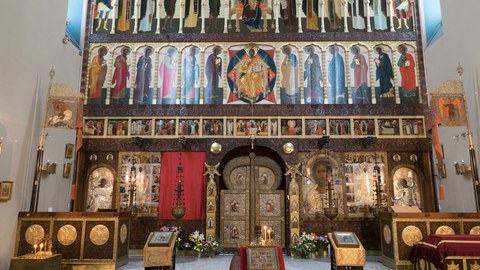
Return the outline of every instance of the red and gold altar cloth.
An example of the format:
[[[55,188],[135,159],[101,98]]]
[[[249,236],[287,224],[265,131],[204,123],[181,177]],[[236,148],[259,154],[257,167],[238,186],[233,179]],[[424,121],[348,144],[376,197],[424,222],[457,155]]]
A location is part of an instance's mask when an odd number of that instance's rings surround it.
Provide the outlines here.
[[[439,269],[443,269],[444,265],[444,258],[451,256],[480,256],[480,235],[437,235],[428,235],[415,245],[412,247],[409,259],[412,263],[418,262],[421,258],[422,259],[433,264]]]

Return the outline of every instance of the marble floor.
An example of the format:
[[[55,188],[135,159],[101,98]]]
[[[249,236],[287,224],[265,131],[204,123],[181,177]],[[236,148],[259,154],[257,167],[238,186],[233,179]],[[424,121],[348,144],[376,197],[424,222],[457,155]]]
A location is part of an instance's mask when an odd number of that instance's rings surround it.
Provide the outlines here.
[[[176,270],[228,270],[233,254],[222,254],[211,258],[199,258],[188,256],[178,256],[176,259]],[[286,270],[306,270],[313,269],[317,270],[326,269],[324,270],[330,269],[330,262],[329,258],[303,259],[299,259],[288,256],[284,256]],[[143,269],[143,255],[133,252],[129,258],[129,263],[125,266],[121,267],[122,270],[138,270]],[[387,270],[388,268],[381,264],[380,257],[367,257],[367,262],[364,269],[369,270]]]

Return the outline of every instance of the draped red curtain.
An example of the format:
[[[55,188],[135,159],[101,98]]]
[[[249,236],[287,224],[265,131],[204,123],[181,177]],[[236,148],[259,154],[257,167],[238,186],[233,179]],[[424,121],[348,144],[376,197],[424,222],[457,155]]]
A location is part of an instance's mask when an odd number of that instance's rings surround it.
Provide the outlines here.
[[[162,155],[161,165],[159,209],[159,218],[162,220],[176,220],[172,215],[172,209],[176,204],[176,191],[178,182],[177,175],[177,169],[179,164],[180,154],[183,170],[183,184],[184,192],[183,196],[186,212],[182,220],[201,220],[205,218],[205,176],[203,176],[205,170],[206,152],[164,152]]]

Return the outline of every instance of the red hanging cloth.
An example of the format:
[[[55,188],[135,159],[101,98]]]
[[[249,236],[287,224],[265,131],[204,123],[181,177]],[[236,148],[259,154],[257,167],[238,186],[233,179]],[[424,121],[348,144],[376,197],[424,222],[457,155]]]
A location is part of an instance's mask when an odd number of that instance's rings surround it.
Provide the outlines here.
[[[183,187],[184,191],[183,196],[186,212],[182,220],[200,220],[205,219],[205,176],[203,176],[205,170],[206,152],[165,152],[162,154],[160,179],[159,210],[159,220],[176,220],[172,215],[172,209],[176,204],[176,191],[178,182],[177,175],[177,168],[179,164],[180,153],[183,170]]]

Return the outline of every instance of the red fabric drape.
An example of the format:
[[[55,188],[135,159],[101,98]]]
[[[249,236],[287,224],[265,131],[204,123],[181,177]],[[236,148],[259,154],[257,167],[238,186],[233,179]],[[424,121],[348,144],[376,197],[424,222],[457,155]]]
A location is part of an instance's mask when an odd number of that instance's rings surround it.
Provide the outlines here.
[[[205,218],[205,176],[203,176],[205,166],[206,156],[206,152],[164,152],[162,155],[161,166],[159,210],[159,218],[162,220],[172,220],[176,219],[172,215],[172,208],[176,203],[176,190],[178,181],[177,176],[177,170],[180,154],[183,170],[183,184],[184,192],[183,196],[185,204],[186,212],[182,220],[200,220]]]

